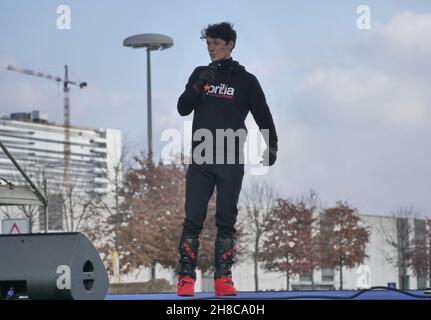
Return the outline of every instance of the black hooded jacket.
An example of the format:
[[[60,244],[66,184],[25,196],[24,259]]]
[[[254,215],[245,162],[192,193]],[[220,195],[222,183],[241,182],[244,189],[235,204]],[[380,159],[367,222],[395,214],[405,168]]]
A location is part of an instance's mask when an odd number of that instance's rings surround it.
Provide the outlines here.
[[[192,85],[198,81],[199,74],[208,66],[202,66],[195,68],[188,81],[185,90],[179,98],[177,107],[180,115],[187,116],[194,110],[192,133],[193,135],[197,129],[208,129],[215,135],[217,129],[232,129],[235,131],[242,128],[246,131],[245,120],[250,110],[260,130],[265,129],[269,129],[269,141],[265,141],[269,147],[278,150],[278,139],[272,116],[268,106],[262,89],[256,77],[252,74],[245,70],[244,66],[230,58],[229,59],[220,61],[217,65],[215,83],[211,85],[205,93],[201,93]],[[200,141],[192,141],[192,151],[203,139]]]

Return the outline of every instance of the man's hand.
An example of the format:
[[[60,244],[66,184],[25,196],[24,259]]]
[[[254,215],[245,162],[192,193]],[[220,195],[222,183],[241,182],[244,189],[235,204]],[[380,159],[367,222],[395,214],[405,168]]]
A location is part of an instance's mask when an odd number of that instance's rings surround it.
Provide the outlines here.
[[[211,84],[215,82],[215,78],[216,68],[211,65],[213,64],[210,64],[210,66],[206,68],[199,74],[198,79],[194,84],[193,87],[194,90],[201,92],[201,93],[205,91],[205,86],[209,84]]]
[[[277,158],[277,149],[272,147],[268,148],[266,148],[262,155],[263,161],[260,162],[265,166],[271,166],[276,162]]]
[[[199,80],[206,83],[211,84],[215,82],[215,69],[210,67],[208,67],[201,72],[199,76]]]

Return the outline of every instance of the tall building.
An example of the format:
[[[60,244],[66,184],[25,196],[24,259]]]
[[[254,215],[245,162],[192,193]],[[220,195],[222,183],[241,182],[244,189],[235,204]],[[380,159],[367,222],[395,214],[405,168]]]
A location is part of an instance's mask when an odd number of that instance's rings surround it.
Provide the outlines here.
[[[61,211],[61,207],[55,207],[55,196],[63,185],[65,163],[64,156],[64,126],[48,122],[48,113],[37,111],[29,113],[16,113],[0,118],[0,139],[31,179],[43,190],[42,186],[43,176],[47,179],[48,194],[52,195],[52,204],[55,208],[53,213]],[[75,192],[84,193],[92,192],[98,195],[107,195],[114,188],[112,183],[116,166],[120,164],[121,150],[121,131],[113,129],[98,129],[70,127],[71,169],[71,182]],[[0,177],[12,183],[18,183],[24,180],[4,153],[0,153]]]

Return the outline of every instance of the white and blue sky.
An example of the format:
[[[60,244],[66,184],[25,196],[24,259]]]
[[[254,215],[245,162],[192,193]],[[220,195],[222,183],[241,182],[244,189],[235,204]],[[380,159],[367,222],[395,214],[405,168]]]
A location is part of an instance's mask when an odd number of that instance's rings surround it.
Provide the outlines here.
[[[62,76],[64,63],[69,65],[72,79],[89,82],[83,91],[73,86],[71,96],[71,123],[77,126],[118,128],[139,148],[146,149],[146,51],[122,47],[123,38],[140,33],[159,33],[171,36],[175,40],[172,48],[152,54],[153,139],[155,154],[159,153],[166,143],[159,140],[164,129],[173,128],[183,131],[184,120],[191,120],[192,116],[181,118],[176,110],[176,103],[192,70],[197,66],[210,63],[205,44],[200,38],[200,30],[208,24],[227,20],[234,23],[239,37],[232,56],[258,77],[265,92],[279,135],[279,160],[264,177],[245,176],[244,188],[254,179],[271,179],[283,196],[298,196],[312,188],[319,193],[324,204],[331,205],[337,200],[347,200],[365,214],[389,215],[400,206],[413,206],[420,214],[431,216],[431,61],[431,1],[425,1],[255,1],[236,0],[232,1],[65,1],[30,1],[19,0],[0,2],[0,114],[7,115],[12,112],[39,110],[48,112],[50,121],[63,122],[63,96],[61,88],[54,82],[7,71],[8,64]],[[371,30],[359,30],[356,23],[359,15],[355,10],[361,5],[369,5],[371,12]],[[57,29],[58,5],[68,5],[71,10],[71,30]],[[250,115],[246,125],[253,127],[254,123]]]

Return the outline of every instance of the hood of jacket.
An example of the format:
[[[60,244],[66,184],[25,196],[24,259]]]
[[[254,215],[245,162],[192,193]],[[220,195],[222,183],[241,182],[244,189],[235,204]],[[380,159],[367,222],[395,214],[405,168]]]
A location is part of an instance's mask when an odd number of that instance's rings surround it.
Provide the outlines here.
[[[232,56],[231,58],[225,60],[221,60],[216,62],[210,63],[215,65],[217,68],[217,70],[231,72],[229,73],[233,73],[245,71],[245,67],[238,63],[240,62],[233,60]]]

